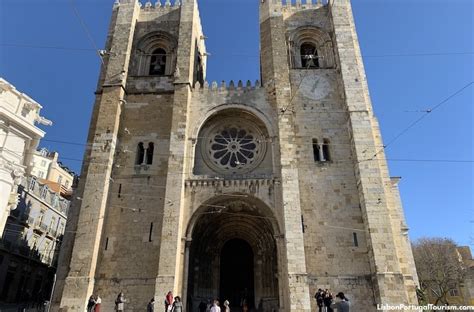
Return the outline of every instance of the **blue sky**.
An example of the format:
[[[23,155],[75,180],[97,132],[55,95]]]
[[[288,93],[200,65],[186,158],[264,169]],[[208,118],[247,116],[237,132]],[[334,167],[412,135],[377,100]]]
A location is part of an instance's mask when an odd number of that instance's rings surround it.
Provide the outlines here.
[[[433,107],[473,80],[474,2],[469,0],[406,0],[353,0],[353,9],[374,108],[381,125],[384,141],[388,143],[428,109]],[[88,128],[100,63],[91,43],[75,15],[69,0],[0,0],[0,75],[43,105],[43,115],[54,122],[53,127],[45,127],[47,140],[79,143],[75,145],[43,140],[41,145],[60,152],[65,164],[79,172]],[[424,236],[440,236],[452,238],[460,244],[474,246],[474,200],[473,189],[474,163],[462,163],[415,161],[399,161],[405,159],[430,160],[473,160],[473,85],[442,105],[391,144],[386,150],[391,176],[402,176],[400,188],[412,240]],[[259,59],[258,0],[201,0],[199,2],[208,51],[212,54],[208,63],[208,80],[259,80]],[[113,0],[73,0],[98,47],[102,49],[106,37]],[[64,49],[39,48],[35,46],[68,48]]]

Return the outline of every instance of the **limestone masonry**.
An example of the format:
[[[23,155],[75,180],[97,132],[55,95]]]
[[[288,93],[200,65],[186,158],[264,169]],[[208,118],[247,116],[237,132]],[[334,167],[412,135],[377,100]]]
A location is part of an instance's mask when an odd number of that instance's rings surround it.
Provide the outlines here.
[[[150,298],[154,297],[160,310],[168,290],[182,297],[187,311],[196,311],[200,302],[213,298],[227,299],[237,311],[244,298],[250,307],[264,311],[308,311],[316,309],[315,293],[318,288],[328,288],[335,292],[343,291],[350,300],[354,311],[376,311],[376,304],[416,304],[415,287],[418,283],[396,180],[389,176],[379,126],[373,112],[349,0],[331,2],[260,0],[261,82],[206,82],[207,53],[196,0],[139,3],[135,0],[120,0],[115,3],[98,84],[81,179],[66,231],[53,300],[53,311],[84,311],[89,295],[100,294],[104,311],[113,311],[115,298],[120,291],[124,291],[126,311],[144,311]]]

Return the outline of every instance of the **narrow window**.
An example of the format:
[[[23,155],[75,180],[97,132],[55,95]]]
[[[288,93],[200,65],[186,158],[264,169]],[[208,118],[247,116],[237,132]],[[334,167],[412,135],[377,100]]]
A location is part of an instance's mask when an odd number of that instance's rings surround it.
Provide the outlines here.
[[[355,247],[358,247],[359,246],[358,241],[357,233],[354,232],[353,235],[353,242]]]
[[[45,185],[44,185],[41,190],[40,197],[43,199],[45,199],[48,191],[48,187]]]
[[[153,226],[153,222],[150,223],[149,238],[149,242],[152,242],[152,238]]]
[[[32,178],[30,182],[30,186],[29,188],[30,190],[34,190],[36,183],[36,179],[34,178]]]
[[[323,147],[323,151],[324,161],[331,161],[331,159],[329,149],[329,144],[330,144],[329,140],[325,139],[324,138],[322,149]]]
[[[165,75],[166,67],[166,62],[167,54],[165,50],[160,48],[159,49],[155,49],[152,53],[150,61],[149,74],[150,75],[156,75],[160,76]]]
[[[300,48],[301,59],[301,63],[303,68],[319,68],[319,63],[318,54],[315,45],[314,45],[310,43],[303,43]]]
[[[145,152],[143,143],[141,142],[140,142],[137,147],[137,151],[136,164],[139,165],[143,163],[144,161]]]
[[[313,157],[315,162],[317,162],[321,161],[320,156],[320,148],[317,139],[313,139],[312,141],[313,153]]]
[[[122,197],[121,196],[122,184],[119,184],[118,193],[118,198]]]
[[[109,249],[108,248],[108,243],[109,239],[110,238],[106,237],[105,246],[105,250]]]
[[[146,164],[150,165],[154,162],[153,161],[154,143],[150,142],[146,151]]]

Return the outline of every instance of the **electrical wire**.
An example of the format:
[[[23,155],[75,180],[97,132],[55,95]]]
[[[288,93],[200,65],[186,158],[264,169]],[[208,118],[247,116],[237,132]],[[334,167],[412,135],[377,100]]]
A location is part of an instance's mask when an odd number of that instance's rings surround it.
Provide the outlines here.
[[[362,55],[362,58],[385,58],[408,57],[438,56],[454,56],[473,55],[474,52],[470,51],[455,51],[451,52],[431,52],[409,53],[378,54],[374,54]],[[98,50],[90,48],[69,47],[57,46],[39,45],[16,43],[0,43],[0,46],[7,47],[18,48],[41,49],[48,49],[57,50],[85,52],[93,52],[97,53]],[[229,56],[244,57],[256,58],[260,58],[260,55],[244,53],[231,53],[221,53],[223,54],[213,53],[212,55],[213,59],[215,57],[229,58]]]
[[[69,2],[74,12],[74,13],[78,20],[83,30],[94,48],[101,61],[102,65],[105,65],[104,61],[100,53],[100,51],[93,38],[85,22],[80,15],[80,14],[74,3],[74,0],[69,0]]]
[[[420,117],[411,123],[401,131],[393,138],[378,151],[368,160],[373,160],[380,153],[385,150],[402,136],[406,133],[412,128],[424,119],[430,114],[437,109],[454,97],[456,96],[472,85],[474,82],[472,81],[471,81],[453,93],[430,109],[426,110],[426,112]]]

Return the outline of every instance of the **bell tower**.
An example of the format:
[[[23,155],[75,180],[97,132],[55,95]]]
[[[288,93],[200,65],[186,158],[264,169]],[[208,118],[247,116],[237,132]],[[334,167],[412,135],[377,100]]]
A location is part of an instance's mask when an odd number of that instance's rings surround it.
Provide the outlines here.
[[[278,119],[281,173],[285,186],[281,192],[286,230],[286,247],[290,309],[303,310],[308,302],[307,293],[314,294],[317,288],[334,288],[334,284],[347,292],[350,287],[344,273],[354,277],[362,273],[371,278],[365,287],[374,289],[373,303],[412,304],[417,302],[415,288],[417,281],[411,249],[397,187],[397,180],[389,177],[378,123],[373,113],[350,2],[346,0],[323,1],[319,0],[262,0],[260,4],[260,23],[262,80],[270,102],[278,112]],[[358,255],[345,265],[343,260],[330,264],[332,257],[347,258],[345,246],[357,255],[361,248],[367,251],[367,259],[363,260]],[[346,198],[345,204],[341,204],[341,196]],[[368,261],[369,266],[362,265],[362,261]],[[352,244],[341,242],[352,239]],[[345,222],[349,219],[360,221]]]
[[[84,311],[89,296],[96,292],[103,298],[114,298],[120,290],[133,297],[130,302],[146,302],[157,293],[160,298],[162,293],[181,287],[180,269],[182,241],[180,227],[183,215],[180,210],[183,179],[182,171],[186,170],[184,160],[186,150],[185,137],[192,85],[205,79],[205,47],[196,0],[155,1],[117,0],[114,5],[88,138],[89,148],[86,152],[77,199],[74,204],[74,214],[70,220],[61,256],[53,302],[53,310],[70,311]],[[130,248],[138,242],[142,245],[139,249]],[[137,224],[146,233],[137,233]],[[105,302],[106,310],[114,309]],[[142,207],[142,200],[150,203]]]

